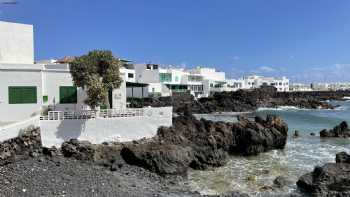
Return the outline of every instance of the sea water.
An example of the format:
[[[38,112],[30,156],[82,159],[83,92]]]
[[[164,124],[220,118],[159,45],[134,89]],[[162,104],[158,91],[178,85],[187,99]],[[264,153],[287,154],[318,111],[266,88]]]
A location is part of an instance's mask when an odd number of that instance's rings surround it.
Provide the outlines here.
[[[332,128],[342,121],[348,121],[350,124],[350,101],[338,101],[330,103],[340,106],[333,110],[306,110],[293,107],[266,108],[257,110],[253,115],[257,115],[264,116],[268,114],[273,114],[281,116],[288,125],[289,129],[289,135],[287,144],[284,150],[275,150],[255,156],[247,157],[235,156],[231,156],[228,164],[222,167],[204,171],[191,171],[189,174],[189,183],[193,190],[199,191],[204,194],[213,194],[224,193],[229,191],[238,190],[249,194],[253,196],[270,196],[287,194],[298,191],[295,183],[301,175],[311,171],[318,165],[321,166],[326,163],[331,162],[335,162],[335,154],[342,151],[350,152],[350,139],[320,139],[319,134],[319,130]],[[201,117],[213,120],[232,121],[236,121],[235,114],[216,115],[202,115]],[[276,189],[273,185],[273,180],[278,176],[284,176],[292,182],[288,186],[281,189]],[[296,138],[291,137],[295,130],[299,131],[300,137]],[[310,136],[311,131],[317,136]]]

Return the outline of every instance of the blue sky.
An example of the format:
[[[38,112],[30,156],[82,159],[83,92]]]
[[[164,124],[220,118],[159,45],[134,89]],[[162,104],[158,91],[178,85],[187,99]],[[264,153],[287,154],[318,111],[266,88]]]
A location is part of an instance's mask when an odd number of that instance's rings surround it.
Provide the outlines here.
[[[58,58],[67,55],[80,55],[92,49],[110,49],[118,56],[139,62],[148,62],[177,65],[189,67],[200,65],[210,66],[226,72],[229,77],[237,77],[241,75],[253,73],[269,76],[286,75],[296,82],[329,81],[350,81],[350,0],[172,0],[30,0],[18,0],[18,5],[0,5],[0,20],[34,24],[35,28],[35,51],[36,59]]]

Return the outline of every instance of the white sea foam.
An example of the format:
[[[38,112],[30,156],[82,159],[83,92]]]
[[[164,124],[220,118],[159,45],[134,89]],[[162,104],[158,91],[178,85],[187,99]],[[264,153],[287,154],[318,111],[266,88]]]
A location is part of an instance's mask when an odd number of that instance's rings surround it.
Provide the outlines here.
[[[268,107],[261,107],[256,110],[259,111],[273,111],[271,110],[278,111],[293,111],[306,110],[310,110],[308,109],[300,108],[293,106],[280,106],[275,108],[270,107],[272,108]]]

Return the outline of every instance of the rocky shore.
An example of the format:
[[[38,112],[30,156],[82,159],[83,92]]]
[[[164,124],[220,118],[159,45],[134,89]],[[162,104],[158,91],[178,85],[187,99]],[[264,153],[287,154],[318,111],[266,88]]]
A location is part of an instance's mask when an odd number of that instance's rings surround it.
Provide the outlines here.
[[[229,154],[252,155],[274,149],[283,149],[286,143],[288,127],[279,117],[269,116],[265,119],[257,117],[253,121],[240,117],[238,123],[213,122],[206,120],[198,120],[189,114],[174,118],[172,128],[160,128],[156,137],[147,140],[143,140],[127,143],[106,143],[97,145],[82,141],[72,140],[65,142],[59,150],[55,148],[45,148],[41,146],[39,129],[32,128],[22,133],[19,137],[0,143],[0,193],[7,196],[107,196],[202,196],[196,192],[191,192],[189,186],[185,184],[186,175],[189,168],[201,170],[224,165]],[[220,196],[242,196],[247,197],[247,195],[237,192],[232,192]]]
[[[344,152],[336,154],[336,163],[328,163],[321,167],[319,166],[315,167],[314,171],[310,173],[304,175],[298,180],[297,185],[300,189],[306,193],[316,197],[332,196],[337,197],[346,197],[350,196],[350,155]]]
[[[350,130],[348,126],[347,122],[343,121],[338,125],[334,127],[335,128],[329,130],[325,129],[321,130],[320,133],[320,137],[324,138],[327,137],[341,137],[345,138],[350,137]]]
[[[350,96],[350,91],[335,91],[313,92],[277,92],[276,88],[267,86],[258,89],[250,90],[241,90],[234,92],[219,92],[207,98],[201,98],[196,100],[188,93],[174,93],[172,97],[149,98],[141,99],[128,99],[132,107],[152,106],[156,107],[165,106],[173,106],[175,112],[181,113],[185,110],[190,109],[194,113],[232,112],[240,112],[253,111],[260,107],[294,106],[299,108],[316,109],[320,108],[325,109],[332,109],[335,107],[325,101],[330,100],[343,100],[345,96]]]

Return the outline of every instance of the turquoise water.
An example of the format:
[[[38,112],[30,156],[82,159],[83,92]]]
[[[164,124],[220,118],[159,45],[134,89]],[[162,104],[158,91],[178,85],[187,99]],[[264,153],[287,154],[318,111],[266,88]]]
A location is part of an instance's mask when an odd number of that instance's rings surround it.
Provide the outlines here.
[[[345,151],[350,152],[350,139],[320,139],[318,135],[319,131],[325,128],[331,128],[338,124],[344,120],[350,122],[350,101],[344,101],[331,103],[341,106],[333,110],[303,110],[290,107],[283,107],[276,109],[260,109],[253,113],[262,116],[269,114],[275,114],[281,116],[288,124],[290,137],[296,129],[300,131],[300,138],[289,137],[285,150],[276,150],[251,157],[239,157],[235,156],[231,157],[229,162],[226,166],[206,171],[192,171],[189,176],[190,184],[194,190],[200,191],[206,194],[213,194],[222,193],[227,191],[238,190],[248,193],[253,196],[269,196],[285,194],[293,192],[298,192],[295,183],[300,175],[313,170],[314,166],[318,165],[322,165],[328,162],[334,162],[335,154],[341,151]],[[292,182],[287,187],[280,189],[273,187],[273,180],[278,176],[283,176],[288,178]],[[226,115],[218,116],[208,116],[204,117],[213,120],[235,121],[234,116]],[[310,136],[310,132],[314,132],[317,136]]]

